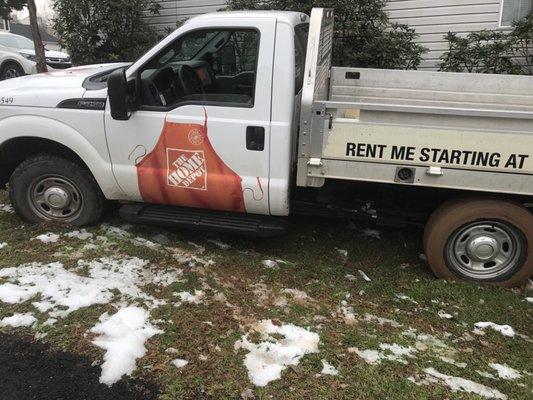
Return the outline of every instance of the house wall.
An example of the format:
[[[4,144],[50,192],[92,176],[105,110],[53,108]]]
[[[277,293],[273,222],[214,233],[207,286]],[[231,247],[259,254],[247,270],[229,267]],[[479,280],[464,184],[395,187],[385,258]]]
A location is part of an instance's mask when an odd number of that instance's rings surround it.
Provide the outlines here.
[[[440,57],[448,47],[443,37],[449,31],[463,33],[484,29],[499,29],[499,23],[502,0],[388,0],[387,8],[391,22],[405,23],[416,29],[420,36],[417,41],[430,50],[425,56],[420,69],[436,69]],[[158,30],[163,30],[168,27],[175,28],[176,22],[199,14],[216,11],[222,8],[226,2],[225,0],[164,0],[159,2],[162,7],[160,15],[149,20]]]
[[[501,5],[501,0],[388,0],[387,8],[391,22],[405,23],[416,29],[420,36],[417,41],[430,50],[424,57],[424,60],[420,66],[421,69],[435,69],[440,57],[447,48],[447,43],[443,37],[448,32],[466,33],[486,29],[494,30],[499,29]]]
[[[176,23],[185,19],[202,14],[212,12],[219,10],[225,6],[227,0],[161,0],[157,2],[161,5],[160,15],[151,17],[149,19],[150,23],[158,30],[163,31],[168,28],[175,29],[176,27]]]

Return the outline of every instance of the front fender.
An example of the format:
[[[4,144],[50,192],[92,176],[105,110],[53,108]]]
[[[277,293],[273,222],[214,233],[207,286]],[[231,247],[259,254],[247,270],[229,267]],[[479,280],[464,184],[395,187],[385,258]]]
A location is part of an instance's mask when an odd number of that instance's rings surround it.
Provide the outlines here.
[[[80,157],[87,166],[97,182],[106,198],[111,199],[117,199],[124,198],[124,194],[118,185],[114,177],[105,138],[103,122],[100,127],[95,126],[94,113],[90,111],[42,109],[48,114],[61,114],[62,120],[71,119],[71,124],[46,116],[21,114],[0,119],[0,145],[14,138],[31,137],[51,140],[67,147]],[[73,121],[76,125],[85,127],[84,133],[75,127]],[[38,111],[31,110],[33,114]]]

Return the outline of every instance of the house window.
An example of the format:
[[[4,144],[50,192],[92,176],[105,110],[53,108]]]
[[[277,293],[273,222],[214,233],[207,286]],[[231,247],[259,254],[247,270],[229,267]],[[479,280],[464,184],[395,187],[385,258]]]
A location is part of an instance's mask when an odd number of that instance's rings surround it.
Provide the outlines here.
[[[9,22],[8,20],[0,19],[0,30],[4,30],[9,31]]]
[[[502,0],[502,6],[500,16],[500,27],[509,27],[513,25],[513,22],[517,21],[523,18],[533,11],[533,0]]]

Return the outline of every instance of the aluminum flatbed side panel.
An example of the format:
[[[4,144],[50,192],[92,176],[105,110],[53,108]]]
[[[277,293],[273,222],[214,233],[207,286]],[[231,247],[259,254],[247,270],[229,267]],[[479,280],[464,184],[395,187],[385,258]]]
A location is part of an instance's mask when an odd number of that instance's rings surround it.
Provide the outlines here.
[[[298,185],[319,187],[328,179],[350,180],[458,189],[476,191],[533,195],[533,77],[523,76],[468,74],[345,68],[332,67],[331,79],[326,81],[329,91],[326,101],[321,91],[316,90],[318,80],[313,80],[316,58],[308,57],[306,71],[308,80],[304,86],[304,99],[302,105],[302,133],[300,140],[298,167]],[[310,39],[308,52],[322,54],[328,51],[329,42]],[[312,16],[311,38],[322,35],[313,30],[328,24],[312,20],[325,17],[317,13]]]

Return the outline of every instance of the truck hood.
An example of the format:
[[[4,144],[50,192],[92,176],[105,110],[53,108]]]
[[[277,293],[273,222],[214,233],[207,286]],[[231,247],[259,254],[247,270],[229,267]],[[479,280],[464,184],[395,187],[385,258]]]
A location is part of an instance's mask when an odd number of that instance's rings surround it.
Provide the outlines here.
[[[15,106],[55,107],[62,101],[69,99],[81,98],[87,90],[82,86],[87,79],[96,75],[105,74],[106,71],[110,71],[120,67],[130,65],[122,63],[114,63],[112,64],[103,64],[82,66],[59,71],[33,75],[7,80],[0,82],[0,97],[12,99],[7,107]]]
[[[71,57],[66,53],[57,51],[49,50],[45,50],[45,57],[50,58],[67,59]],[[35,51],[31,49],[21,49],[16,52],[18,52],[22,54],[26,54],[30,55],[35,56]],[[11,50],[15,52],[15,48]]]

